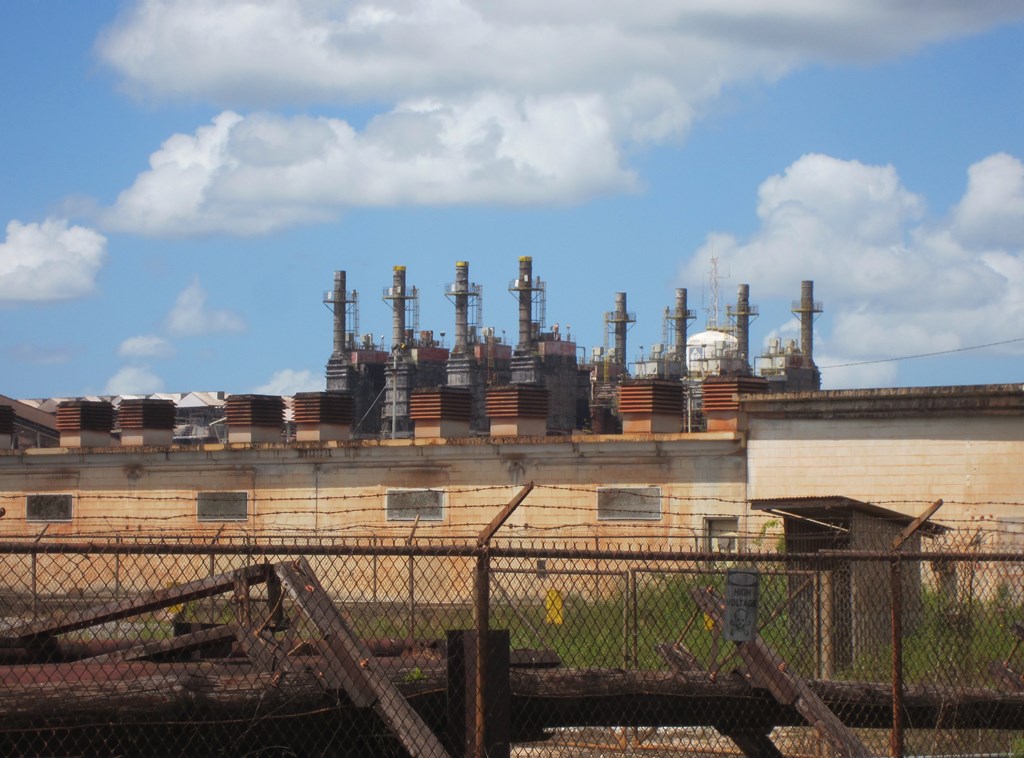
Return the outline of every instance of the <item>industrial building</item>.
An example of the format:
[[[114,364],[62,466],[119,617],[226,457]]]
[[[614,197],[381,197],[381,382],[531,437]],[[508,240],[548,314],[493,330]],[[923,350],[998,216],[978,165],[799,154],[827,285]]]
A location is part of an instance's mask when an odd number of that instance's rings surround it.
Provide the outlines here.
[[[326,366],[326,391],[283,397],[190,392],[186,395],[23,402],[0,398],[0,535],[170,533],[247,535],[404,535],[415,521],[419,538],[466,536],[519,485],[533,480],[541,493],[515,513],[506,533],[527,538],[629,540],[691,548],[744,545],[745,536],[758,533],[771,518],[749,502],[839,497],[912,514],[936,498],[945,499],[944,523],[1002,541],[1024,530],[1018,505],[1024,486],[1024,389],[1021,385],[822,391],[813,356],[813,319],[822,309],[808,280],[792,308],[801,320],[801,344],[775,344],[751,366],[748,323],[758,315],[745,284],[725,311],[729,322],[692,335],[685,288],[665,310],[663,341],[635,365],[626,363],[626,332],[635,321],[621,292],[604,318],[607,343],[582,362],[575,342],[544,320],[545,285],[525,256],[509,286],[518,303],[519,330],[515,345],[506,344],[480,322],[482,288],[471,282],[468,262],[459,262],[445,293],[455,306],[455,338],[450,350],[418,326],[418,289],[407,282],[405,268],[397,265],[382,297],[392,308],[393,328],[390,347],[358,334],[358,296],[340,270],[324,300],[333,314],[333,348]]]
[[[534,273],[532,257],[520,257],[518,274],[507,286],[518,302],[518,337],[514,345],[505,344],[494,329],[481,325],[483,289],[470,281],[468,261],[456,262],[454,281],[446,286],[444,295],[454,304],[454,340],[450,350],[439,343],[433,330],[419,330],[419,288],[408,285],[406,267],[394,266],[392,283],[381,295],[392,311],[391,347],[375,343],[372,334],[359,335],[359,291],[347,289],[347,272],[335,271],[333,289],[325,293],[324,302],[333,312],[333,350],[326,366],[326,390],[349,393],[353,402],[353,436],[401,438],[413,435],[412,397],[415,393],[445,387],[467,391],[470,429],[477,434],[489,431],[485,397],[489,388],[516,387],[519,395],[546,404],[546,423],[540,433],[613,432],[623,428],[618,405],[618,386],[640,380],[658,380],[676,383],[686,412],[676,431],[702,429],[701,388],[703,380],[715,376],[763,376],[766,391],[806,391],[820,388],[820,375],[813,361],[813,319],[823,308],[813,300],[813,282],[805,281],[793,310],[801,319],[801,343],[776,344],[752,366],[748,326],[759,310],[749,302],[749,284],[739,284],[736,304],[726,306],[727,323],[718,324],[718,285],[714,278],[707,330],[688,337],[688,327],[696,315],[687,306],[687,289],[677,288],[674,307],[665,306],[662,342],[653,344],[649,355],[631,366],[627,357],[627,332],[637,319],[627,308],[627,292],[615,293],[614,309],[604,314],[604,345],[593,349],[589,362],[581,360],[577,344],[556,325],[546,328],[546,283]]]

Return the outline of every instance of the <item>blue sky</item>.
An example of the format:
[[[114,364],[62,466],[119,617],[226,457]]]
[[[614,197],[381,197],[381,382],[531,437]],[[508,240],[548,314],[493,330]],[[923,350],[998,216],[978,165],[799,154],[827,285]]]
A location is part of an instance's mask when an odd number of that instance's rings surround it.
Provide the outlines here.
[[[711,255],[718,258],[722,303],[733,302],[737,284],[746,282],[761,314],[752,327],[753,353],[770,338],[798,336],[789,308],[807,278],[826,309],[816,324],[816,356],[826,388],[1020,382],[1024,375],[1024,8],[1013,2],[752,2],[488,2],[455,1],[351,3],[322,0],[95,2],[23,0],[0,9],[0,224],[0,394],[23,397],[213,389],[288,393],[321,388],[332,341],[330,315],[319,300],[339,268],[361,295],[360,331],[389,336],[391,316],[379,295],[400,263],[421,293],[421,328],[452,335],[454,314],[442,291],[458,260],[469,260],[471,279],[484,287],[484,323],[513,336],[517,306],[506,290],[520,255],[533,255],[535,272],[548,282],[547,322],[562,324],[587,350],[603,341],[603,314],[625,290],[638,319],[628,338],[631,360],[662,338],[661,312],[682,285],[703,326]]]

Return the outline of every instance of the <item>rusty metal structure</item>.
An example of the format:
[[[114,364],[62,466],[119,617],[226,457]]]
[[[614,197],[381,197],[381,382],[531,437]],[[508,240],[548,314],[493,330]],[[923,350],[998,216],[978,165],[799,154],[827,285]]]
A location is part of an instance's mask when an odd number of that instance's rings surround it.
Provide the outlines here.
[[[487,500],[472,539],[420,540],[412,523],[409,538],[388,540],[196,539],[78,541],[52,536],[0,542],[5,590],[0,596],[0,745],[6,754],[183,754],[202,744],[203,752],[378,755],[499,758],[526,751],[539,757],[633,754],[829,755],[868,756],[1007,754],[1024,725],[1024,624],[1016,622],[999,587],[1021,573],[1024,553],[986,551],[952,541],[939,519],[941,499],[910,516],[867,503],[820,499],[758,503],[785,518],[785,550],[750,536],[727,551],[636,548],[627,534],[615,545],[572,548],[545,540],[518,543],[509,524],[529,508],[545,508],[545,489],[528,482],[508,499]],[[737,561],[759,584],[751,635],[731,643],[736,606],[726,588]],[[847,628],[847,617],[867,601],[872,607],[855,628]],[[843,590],[869,581],[868,601]],[[852,653],[846,642],[851,632],[861,634]]]
[[[405,266],[393,266],[393,282],[381,295],[392,313],[391,348],[374,345],[372,336],[358,337],[358,292],[346,290],[346,272],[336,271],[333,291],[324,294],[324,302],[334,311],[333,348],[327,368],[327,390],[352,393],[356,420],[351,433],[356,437],[411,436],[413,425],[409,415],[409,395],[414,390],[452,386],[469,388],[471,395],[471,433],[482,434],[488,430],[485,397],[488,388],[513,384],[544,386],[548,393],[548,432],[563,435],[574,431],[615,432],[621,429],[617,397],[619,385],[634,378],[679,381],[685,400],[685,429],[702,428],[702,381],[713,376],[759,375],[768,379],[771,391],[801,391],[820,388],[820,374],[813,361],[812,324],[822,305],[813,300],[813,282],[805,281],[792,311],[801,317],[801,346],[774,341],[752,367],[749,324],[760,315],[758,307],[750,303],[749,284],[738,285],[736,304],[724,307],[728,324],[718,324],[718,261],[712,261],[712,299],[706,332],[690,336],[689,325],[696,315],[688,306],[687,289],[677,287],[673,306],[665,308],[661,343],[654,343],[631,364],[627,352],[627,334],[636,322],[636,314],[628,310],[626,292],[615,293],[614,309],[604,313],[604,346],[594,348],[589,362],[580,362],[575,341],[557,324],[546,328],[546,283],[534,272],[532,256],[520,256],[517,275],[507,286],[517,302],[517,335],[513,346],[482,324],[482,287],[470,281],[468,261],[456,261],[454,280],[445,286],[444,294],[454,305],[454,337],[450,351],[433,337],[433,331],[419,331],[419,291],[407,284]]]
[[[749,301],[749,284],[739,284],[737,294],[737,302],[735,307],[727,306],[726,310],[727,316],[730,320],[737,340],[736,357],[738,361],[737,371],[744,373],[751,373],[749,332],[750,322],[760,314],[757,305],[751,305]]]
[[[775,339],[770,341],[765,352],[758,358],[758,372],[770,382],[773,392],[804,392],[821,390],[821,375],[813,356],[813,324],[815,319],[823,310],[822,304],[813,299],[813,281],[806,280],[801,283],[801,299],[792,303],[792,313],[800,319],[800,341]]]

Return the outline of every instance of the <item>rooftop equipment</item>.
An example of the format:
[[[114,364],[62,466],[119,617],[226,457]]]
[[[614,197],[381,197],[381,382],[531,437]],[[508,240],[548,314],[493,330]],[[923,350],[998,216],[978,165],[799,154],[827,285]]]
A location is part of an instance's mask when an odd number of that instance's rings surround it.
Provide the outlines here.
[[[759,314],[758,307],[749,304],[749,284],[739,284],[738,289],[736,307],[728,306],[726,310],[727,316],[733,323],[737,342],[737,356],[743,364],[749,366],[749,324],[752,319],[756,319]]]
[[[801,325],[801,339],[800,346],[804,361],[804,366],[810,368],[814,366],[813,353],[813,324],[816,315],[822,313],[823,307],[821,302],[815,302],[813,298],[813,280],[804,280],[801,284],[801,300],[792,304],[792,313],[799,316]]]
[[[689,322],[695,320],[696,316],[695,312],[687,308],[687,289],[678,287],[675,291],[675,306],[673,311],[666,307],[663,322],[663,343],[670,345],[672,356],[675,360],[685,360],[688,326]]]
[[[609,333],[614,333],[614,352],[613,361],[625,369],[627,361],[626,346],[626,334],[629,328],[636,320],[635,313],[628,312],[626,308],[626,293],[619,292],[615,294],[615,311],[604,313],[605,329],[605,347],[608,343]]]
[[[516,353],[526,353],[532,351],[538,335],[543,328],[546,308],[546,294],[545,285],[539,277],[534,278],[532,272],[532,256],[520,256],[519,261],[519,276],[509,284],[509,292],[517,295],[519,304],[519,339],[516,349]]]
[[[393,287],[383,289],[382,299],[386,302],[391,301],[393,317],[392,351],[406,351],[410,346],[409,335],[414,334],[418,331],[418,291],[416,287],[407,290],[406,281],[406,266],[395,265],[393,269]],[[411,328],[407,332],[407,324],[411,324]]]
[[[334,313],[333,340],[333,349],[332,358],[337,359],[343,358],[348,351],[356,348],[359,325],[358,302],[358,294],[356,290],[346,292],[346,271],[334,271],[334,287],[332,291],[325,292],[323,296],[323,303]]]
[[[446,297],[455,304],[455,336],[452,354],[463,354],[469,351],[469,345],[478,342],[478,330],[482,321],[482,289],[480,285],[469,283],[469,264],[465,261],[456,262],[455,282],[446,286]]]

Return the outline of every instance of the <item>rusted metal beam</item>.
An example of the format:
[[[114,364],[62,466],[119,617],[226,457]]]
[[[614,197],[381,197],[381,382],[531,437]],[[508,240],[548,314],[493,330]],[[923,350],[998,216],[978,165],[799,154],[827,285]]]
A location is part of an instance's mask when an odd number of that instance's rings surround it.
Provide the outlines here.
[[[720,731],[722,734],[732,740],[747,758],[784,758],[784,754],[776,747],[767,733],[738,731]]]
[[[185,653],[199,650],[230,641],[236,638],[236,624],[226,624],[177,636],[170,639],[143,643],[122,650],[90,657],[83,660],[90,664],[114,663],[145,660],[175,653]]]
[[[821,737],[848,758],[868,758],[872,754],[859,738],[828,707],[803,679],[793,674],[783,658],[758,637],[751,640],[737,644],[737,651],[745,666],[745,675],[752,686],[767,689],[780,704],[793,706],[818,733]],[[724,622],[724,604],[712,590],[702,590],[698,588],[692,594],[699,607],[714,623],[715,629],[720,635]]]
[[[716,724],[715,726],[719,733],[728,738],[749,758],[781,758],[783,754],[779,751],[770,738],[770,727],[763,731],[748,729],[742,729]],[[665,643],[657,645],[656,649],[663,658],[676,672],[684,675],[696,673],[707,677],[709,682],[716,681],[717,676],[700,665],[696,656],[680,642],[672,644]]]
[[[524,485],[518,493],[504,507],[480,533],[477,540],[477,546],[486,546],[497,531],[529,494],[534,489],[534,482],[531,481]]]
[[[329,687],[337,680],[356,706],[372,706],[411,755],[432,758],[448,758],[447,754],[436,736],[388,678],[366,646],[355,636],[344,618],[327,594],[309,565],[303,558],[294,562],[276,566],[275,571],[294,603],[323,636],[326,643],[323,647],[325,665],[320,672],[319,682]]]
[[[242,580],[249,584],[265,582],[270,571],[269,566],[261,564],[155,591],[99,605],[82,610],[69,612],[61,618],[34,622],[14,627],[5,633],[5,637],[23,642],[36,637],[51,636],[82,629],[198,599],[205,598],[233,590],[237,581]]]
[[[330,544],[303,542],[289,542],[254,544],[191,544],[175,542],[153,542],[137,543],[108,541],[96,542],[65,541],[41,542],[37,545],[23,540],[0,541],[0,554],[22,555],[47,554],[144,555],[230,555],[263,560],[285,556],[389,556],[473,557],[480,551],[475,541],[438,544],[425,543],[384,545],[361,542]],[[752,554],[666,549],[598,549],[584,548],[491,546],[491,557],[531,559],[540,558],[622,561],[632,560],[689,563],[749,561]],[[811,565],[832,561],[838,558],[853,562],[887,561],[892,556],[889,550],[823,550],[813,553],[753,553],[759,563],[789,564],[797,561]],[[900,553],[905,560],[945,563],[978,560],[978,551],[917,551]],[[983,553],[984,561],[991,563],[1020,563],[1020,552],[1004,552]]]
[[[898,551],[906,541],[918,531],[935,513],[943,504],[943,499],[938,499],[901,531],[890,545],[890,550],[894,551]]]

